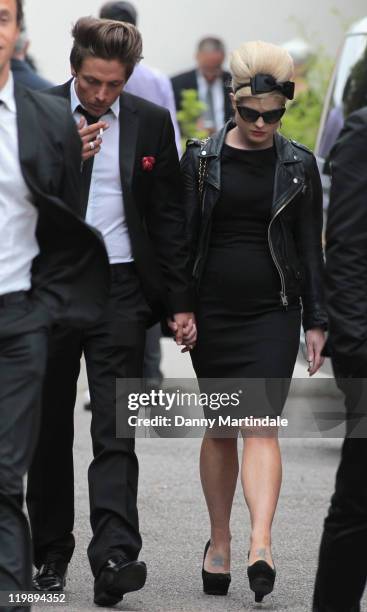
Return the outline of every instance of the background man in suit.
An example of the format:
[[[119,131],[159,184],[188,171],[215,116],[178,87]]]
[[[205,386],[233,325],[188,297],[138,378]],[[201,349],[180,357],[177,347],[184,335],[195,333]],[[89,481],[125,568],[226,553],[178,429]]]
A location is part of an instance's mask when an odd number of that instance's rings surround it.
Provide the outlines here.
[[[190,89],[195,89],[198,93],[199,99],[206,104],[207,109],[202,116],[202,121],[203,127],[213,132],[221,128],[227,120],[229,120],[233,113],[228,92],[231,80],[230,74],[222,69],[225,58],[225,48],[223,43],[220,39],[212,37],[206,37],[199,42],[196,56],[197,64],[197,68],[187,72],[177,75],[171,79],[174,91],[177,109],[180,110],[182,103],[182,91]]]
[[[31,588],[31,547],[28,524],[23,512],[23,478],[30,464],[39,429],[41,394],[46,363],[48,331],[52,322],[60,317],[78,326],[91,323],[101,314],[108,289],[109,268],[104,244],[95,231],[85,225],[72,211],[79,199],[81,149],[80,140],[69,110],[64,101],[15,86],[10,68],[10,61],[22,21],[23,9],[21,0],[0,0],[0,591],[23,591]],[[15,610],[2,605],[1,611]]]
[[[347,416],[347,435],[343,445],[341,462],[337,472],[335,490],[324,526],[314,598],[314,612],[360,612],[360,603],[367,579],[367,479],[366,475],[367,457],[366,397],[367,391],[367,106],[349,116],[341,133],[330,155],[332,179],[326,236],[327,273],[326,281],[329,322],[329,343],[334,371],[338,385],[344,393]]]
[[[26,29],[23,26],[16,43],[13,56],[11,62],[11,68],[15,81],[33,90],[43,90],[52,86],[52,83],[41,77],[30,65],[27,60],[27,55],[30,43]]]
[[[95,604],[114,605],[128,592],[140,589],[146,580],[146,564],[137,560],[141,547],[136,500],[137,496],[138,466],[132,438],[116,438],[116,378],[141,378],[146,324],[166,314],[173,317],[172,327],[178,344],[194,345],[196,335],[191,302],[184,213],[180,196],[180,173],[172,123],[167,110],[122,91],[141,55],[142,43],[138,30],[132,24],[82,17],[73,29],[74,44],[71,54],[73,80],[53,90],[53,94],[68,99],[83,140],[83,154],[97,154],[84,164],[81,210],[89,222],[103,233],[110,259],[112,283],[110,299],[104,316],[95,327],[81,334],[62,329],[53,337],[53,347],[48,366],[40,441],[29,476],[27,498],[34,542],[35,563],[39,570],[34,579],[34,587],[45,590],[60,590],[64,587],[66,570],[74,549],[73,524],[74,514],[73,481],[73,411],[82,350],[85,357],[91,398],[92,418],[91,430],[94,458],[89,469],[90,512],[93,536],[87,552],[95,579]],[[102,137],[98,135],[101,128],[105,130]]]

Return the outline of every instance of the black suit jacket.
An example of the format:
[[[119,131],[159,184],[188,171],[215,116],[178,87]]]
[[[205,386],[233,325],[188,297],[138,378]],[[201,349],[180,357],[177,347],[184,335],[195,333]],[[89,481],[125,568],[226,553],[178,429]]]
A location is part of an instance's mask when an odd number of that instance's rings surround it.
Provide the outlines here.
[[[330,154],[330,164],[332,177],[326,236],[326,292],[329,321],[329,345],[335,372],[339,377],[367,377],[367,371],[367,106],[349,116],[341,133]]]
[[[144,294],[152,310],[152,322],[167,314],[192,311],[193,307],[190,289],[189,254],[185,223],[185,216],[182,202],[180,170],[172,123],[169,112],[165,109],[136,96],[123,92],[120,98],[120,172],[126,220],[132,247],[133,255]],[[52,94],[70,100],[70,89],[71,81],[48,91]],[[153,169],[149,171],[143,169],[143,157],[153,157],[155,161]],[[84,216],[86,211],[80,210]]]
[[[195,69],[190,71],[180,74],[172,78],[171,80],[174,92],[177,111],[181,109],[182,97],[182,91],[189,89],[194,89],[198,92],[197,72]],[[224,97],[224,117],[223,124],[229,120],[233,116],[233,111],[229,96],[229,89],[231,81],[231,76],[229,72],[224,71],[222,76]]]
[[[102,240],[96,231],[86,225],[76,214],[80,196],[81,145],[79,136],[66,103],[43,93],[31,91],[15,84],[20,165],[24,179],[33,196],[33,201],[39,212],[37,235],[40,251],[32,266],[32,293],[35,299],[43,303],[55,321],[61,320],[78,327],[92,324],[102,313],[109,289],[109,265],[106,251]]]

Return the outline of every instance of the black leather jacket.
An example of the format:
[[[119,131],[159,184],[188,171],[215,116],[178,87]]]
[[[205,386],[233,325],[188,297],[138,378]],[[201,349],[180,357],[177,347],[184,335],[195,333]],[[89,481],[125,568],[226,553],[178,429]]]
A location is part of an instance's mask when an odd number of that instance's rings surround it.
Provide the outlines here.
[[[324,260],[322,246],[322,188],[316,161],[312,153],[304,146],[276,134],[275,141],[277,160],[271,217],[268,228],[268,240],[271,255],[279,275],[280,303],[287,309],[290,297],[301,297],[303,310],[303,326],[305,331],[314,328],[327,329],[327,318],[324,300]],[[186,152],[181,163],[184,184],[185,202],[188,218],[188,228],[191,246],[191,267],[195,284],[198,289],[203,272],[210,241],[212,211],[220,196],[221,182],[221,152],[227,131],[234,125],[230,120],[221,130],[204,143],[196,140],[189,141]],[[206,158],[206,165],[202,196],[199,195],[199,158]]]

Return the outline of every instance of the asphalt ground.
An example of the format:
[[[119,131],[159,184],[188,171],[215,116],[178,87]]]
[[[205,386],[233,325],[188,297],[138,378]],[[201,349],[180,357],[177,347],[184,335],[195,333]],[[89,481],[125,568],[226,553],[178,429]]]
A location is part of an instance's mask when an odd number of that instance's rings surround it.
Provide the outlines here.
[[[286,438],[281,440],[284,473],[282,489],[273,529],[273,552],[277,573],[275,589],[261,604],[255,604],[247,581],[246,566],[249,532],[249,518],[240,486],[237,487],[232,516],[232,583],[227,597],[205,596],[202,591],[201,570],[203,550],[209,535],[208,519],[199,481],[198,463],[200,438],[167,439],[137,439],[137,451],[140,462],[139,503],[143,548],[140,558],[148,565],[148,579],[144,589],[126,596],[114,609],[129,612],[199,612],[252,611],[297,612],[310,611],[319,544],[323,521],[333,487],[336,467],[339,459],[341,440],[336,438]],[[79,382],[78,402],[75,410],[76,548],[69,570],[66,588],[67,605],[44,605],[34,608],[45,611],[76,612],[109,609],[97,608],[93,603],[93,579],[88,563],[86,551],[91,533],[89,522],[87,471],[91,457],[90,426],[90,413],[83,410],[82,401],[86,384],[84,371]],[[172,359],[172,346],[165,345],[163,365],[166,373],[177,375],[171,363],[179,363],[180,356]],[[303,409],[311,400],[300,397],[289,399],[289,410],[302,414]]]

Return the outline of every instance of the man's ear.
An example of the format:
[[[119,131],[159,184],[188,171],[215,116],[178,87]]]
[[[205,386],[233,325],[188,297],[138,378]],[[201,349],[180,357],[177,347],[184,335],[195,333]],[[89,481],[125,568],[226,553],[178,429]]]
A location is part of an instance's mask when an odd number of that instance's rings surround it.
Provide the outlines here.
[[[71,64],[71,73],[74,78],[78,75],[77,74],[73,66]]]

